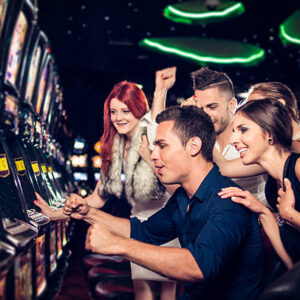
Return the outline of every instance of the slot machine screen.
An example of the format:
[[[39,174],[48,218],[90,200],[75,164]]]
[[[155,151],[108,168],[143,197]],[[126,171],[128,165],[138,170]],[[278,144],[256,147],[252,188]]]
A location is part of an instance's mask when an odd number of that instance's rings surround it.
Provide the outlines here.
[[[50,106],[52,108],[49,108],[48,115],[47,114],[46,124],[49,124],[49,130],[52,126],[52,121],[54,113],[52,112],[54,112],[54,108],[56,104],[59,100],[59,95],[56,94],[55,96],[55,100],[51,101]],[[50,129],[49,131],[51,131]]]
[[[2,30],[5,19],[7,6],[7,0],[0,0],[0,38],[1,36]]]
[[[32,103],[32,97],[34,88],[36,81],[38,70],[39,63],[41,56],[41,47],[36,47],[34,54],[32,58],[29,70],[27,83],[26,85],[25,102],[30,103]]]
[[[29,248],[27,251],[21,253],[15,258],[14,263],[14,269],[15,277],[14,275],[15,285],[15,299],[22,299],[27,300],[32,299],[32,274],[31,253]]]
[[[57,223],[57,258],[60,258],[63,252],[62,249],[62,244],[63,242],[62,237],[63,239],[62,234],[62,222],[63,222],[62,220],[58,220]]]
[[[15,27],[13,34],[13,35],[10,46],[8,59],[6,71],[5,76],[5,81],[10,83],[11,85],[16,86],[16,82],[23,52],[25,39],[28,27],[28,22],[26,18],[24,13],[21,11],[19,14]]]
[[[8,94],[6,94],[5,99],[5,103],[4,108],[5,112],[5,124],[10,126],[12,125],[16,126],[18,123],[18,108],[17,99],[14,97]]]
[[[36,292],[37,296],[41,295],[45,289],[46,287],[46,269],[45,244],[45,234],[42,234],[42,235],[36,238],[36,273]]]
[[[46,122],[48,112],[49,110],[51,99],[52,94],[54,87],[54,81],[52,81],[46,93],[45,99],[44,101],[43,110],[42,115],[43,113],[43,118]]]
[[[6,300],[7,299],[6,296],[6,292],[7,276],[5,275],[2,276],[1,274],[0,281],[0,299]]]
[[[54,223],[53,222],[50,226],[50,273],[54,272],[56,270],[57,266],[56,257],[57,257],[56,239],[56,224]]]
[[[37,98],[35,110],[38,115],[41,111],[41,107],[43,98],[44,97],[45,89],[47,82],[49,68],[49,64],[47,64],[47,65],[44,69],[40,81]]]

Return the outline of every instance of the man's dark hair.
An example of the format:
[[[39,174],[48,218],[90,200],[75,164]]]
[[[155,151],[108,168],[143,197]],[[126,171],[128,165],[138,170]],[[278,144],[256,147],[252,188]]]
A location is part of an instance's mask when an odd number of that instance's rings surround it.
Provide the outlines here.
[[[202,67],[202,68],[198,70],[191,73],[191,75],[193,82],[193,87],[194,91],[197,90],[204,90],[209,88],[218,87],[219,91],[225,95],[228,101],[233,97],[234,97],[234,89],[233,84],[231,80],[226,73],[220,72],[213,70],[210,69],[206,67]]]
[[[204,158],[208,161],[212,161],[212,153],[216,138],[213,124],[209,116],[201,109],[195,106],[184,106],[182,107],[176,106],[170,107],[160,113],[156,118],[156,123],[161,123],[165,121],[174,121],[173,129],[178,136],[183,146],[185,146],[190,139],[194,137],[199,137],[202,142],[201,153]]]

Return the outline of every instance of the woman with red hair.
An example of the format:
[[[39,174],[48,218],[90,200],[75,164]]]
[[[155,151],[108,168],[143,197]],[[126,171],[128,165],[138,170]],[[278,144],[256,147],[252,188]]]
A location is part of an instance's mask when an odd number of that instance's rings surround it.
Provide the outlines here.
[[[102,163],[100,179],[93,193],[86,198],[88,205],[97,208],[102,208],[107,200],[118,201],[118,205],[131,204],[131,217],[136,217],[141,220],[145,220],[164,206],[170,195],[161,183],[153,170],[154,166],[144,155],[144,150],[140,151],[141,144],[147,135],[149,142],[149,148],[151,148],[155,133],[156,125],[154,121],[157,114],[165,108],[166,92],[174,85],[176,68],[174,67],[156,72],[156,87],[151,111],[149,111],[148,103],[145,95],[138,85],[132,82],[124,81],[117,83],[108,96],[104,104],[104,128],[101,140],[101,153]],[[176,283],[162,276],[135,264],[131,264],[132,276],[134,283],[135,299],[144,300],[155,298],[155,281],[161,281],[161,299],[175,299],[176,293]],[[38,196],[37,205],[52,219],[62,218],[62,212],[49,212],[48,208]],[[165,245],[179,247],[179,242],[175,240]]]

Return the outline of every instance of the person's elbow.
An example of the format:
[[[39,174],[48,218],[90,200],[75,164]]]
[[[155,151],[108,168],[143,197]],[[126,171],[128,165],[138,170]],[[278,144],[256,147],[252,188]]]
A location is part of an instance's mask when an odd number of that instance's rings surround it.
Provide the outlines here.
[[[193,265],[195,266],[189,266],[191,267],[187,268],[185,273],[183,277],[184,278],[181,278],[182,281],[193,282],[198,282],[204,280],[204,276],[201,270],[198,265]]]

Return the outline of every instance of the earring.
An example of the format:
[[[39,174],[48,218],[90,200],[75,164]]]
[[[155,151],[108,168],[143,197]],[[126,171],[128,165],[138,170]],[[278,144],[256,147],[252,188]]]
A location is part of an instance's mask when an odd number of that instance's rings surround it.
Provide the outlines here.
[[[273,140],[274,139],[270,138],[268,140],[269,145],[273,145]]]

